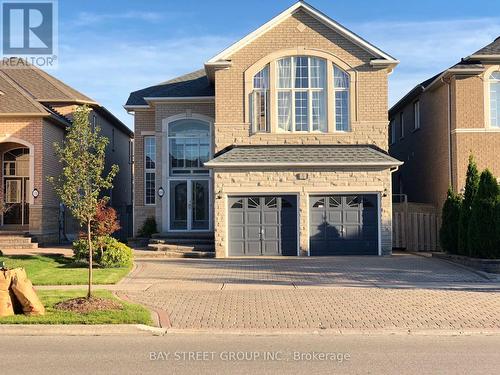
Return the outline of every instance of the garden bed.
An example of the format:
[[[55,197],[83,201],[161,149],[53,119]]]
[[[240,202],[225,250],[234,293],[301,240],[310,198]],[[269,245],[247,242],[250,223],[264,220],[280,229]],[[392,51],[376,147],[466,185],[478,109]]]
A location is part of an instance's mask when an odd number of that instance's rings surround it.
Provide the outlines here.
[[[490,273],[500,274],[500,259],[488,259],[472,258],[465,256],[451,254],[441,253],[433,253],[432,256],[437,258],[446,260],[450,261],[485,272]]]

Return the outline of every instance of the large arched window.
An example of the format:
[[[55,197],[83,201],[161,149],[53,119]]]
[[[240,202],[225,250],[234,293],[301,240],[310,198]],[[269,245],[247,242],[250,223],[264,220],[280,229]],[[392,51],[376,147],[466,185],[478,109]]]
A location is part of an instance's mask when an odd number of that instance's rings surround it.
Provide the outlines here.
[[[490,101],[489,105],[490,111],[490,127],[500,127],[500,71],[495,71],[490,74],[489,79],[489,91]]]
[[[210,126],[207,122],[195,119],[182,119],[171,122],[168,127],[169,151],[170,175],[175,175],[208,174],[208,169],[204,167],[203,163],[209,160],[210,154]]]
[[[350,130],[350,94],[351,88],[350,75],[326,57],[297,55],[279,58],[268,63],[259,71],[253,74],[247,82],[251,83],[249,102],[249,116],[252,132],[310,132],[325,133],[329,131],[345,132]]]

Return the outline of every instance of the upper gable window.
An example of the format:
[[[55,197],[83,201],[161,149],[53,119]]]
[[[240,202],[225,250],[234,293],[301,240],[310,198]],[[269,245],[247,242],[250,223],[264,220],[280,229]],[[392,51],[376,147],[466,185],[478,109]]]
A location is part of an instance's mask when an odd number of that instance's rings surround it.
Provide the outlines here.
[[[335,102],[335,125],[337,131],[349,131],[349,75],[338,67],[334,65],[334,80]]]
[[[295,56],[293,57],[288,57],[278,60],[276,65],[277,125],[279,131],[296,132],[327,132],[327,119],[326,88],[327,86],[326,61],[320,58],[305,56]]]
[[[269,63],[253,77],[253,89],[250,100],[250,112],[252,116],[251,120],[253,132],[270,132],[269,101]]]
[[[489,81],[490,101],[489,105],[490,109],[490,127],[500,127],[500,71],[494,71],[489,77]]]

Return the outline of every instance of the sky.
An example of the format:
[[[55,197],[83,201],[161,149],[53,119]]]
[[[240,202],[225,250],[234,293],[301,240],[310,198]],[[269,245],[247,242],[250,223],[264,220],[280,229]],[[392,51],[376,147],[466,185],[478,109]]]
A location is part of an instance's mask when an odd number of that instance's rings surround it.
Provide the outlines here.
[[[59,59],[57,69],[48,72],[104,105],[128,126],[133,129],[133,117],[122,108],[130,92],[158,83],[203,67],[205,61],[266,22],[293,4],[294,0],[146,0],[59,0]],[[389,0],[309,0],[310,4],[402,62],[389,77],[389,103],[393,104],[418,83],[449,67],[500,36],[500,0],[421,0],[417,1]]]

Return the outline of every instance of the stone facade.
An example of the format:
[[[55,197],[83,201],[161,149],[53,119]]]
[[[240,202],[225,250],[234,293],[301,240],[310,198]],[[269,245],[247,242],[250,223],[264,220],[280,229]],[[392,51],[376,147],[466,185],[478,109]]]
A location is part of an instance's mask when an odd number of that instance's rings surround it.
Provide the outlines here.
[[[215,218],[214,222],[216,257],[227,257],[227,198],[232,195],[263,194],[275,192],[281,194],[290,194],[298,196],[298,208],[299,248],[301,256],[307,256],[309,248],[309,195],[328,193],[379,193],[381,217],[380,227],[381,255],[390,255],[392,250],[392,211],[391,188],[391,172],[387,170],[345,170],[309,169],[307,170],[261,170],[257,171],[235,170],[214,173],[214,188],[217,193],[215,204]],[[297,173],[308,174],[306,179],[297,178]]]
[[[450,186],[459,193],[465,184],[465,178],[469,154],[473,154],[480,170],[489,168],[495,176],[500,176],[500,129],[490,127],[486,119],[488,105],[485,97],[486,73],[454,76],[427,89],[401,107],[391,111],[391,120],[396,129],[396,142],[390,146],[390,154],[405,163],[394,176],[394,192],[407,194],[410,202],[429,203],[441,208],[446,198],[447,190]],[[416,130],[414,124],[413,103],[418,100],[420,104],[420,129]],[[400,113],[404,118],[405,135],[401,139],[400,126]],[[485,72],[489,71],[492,65],[485,65]],[[447,107],[449,94],[451,106]]]

